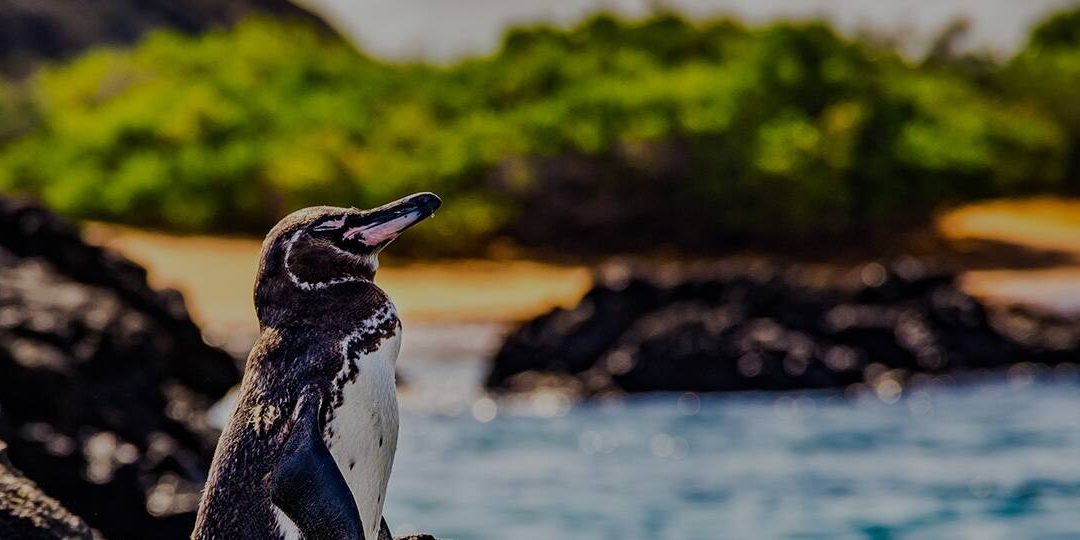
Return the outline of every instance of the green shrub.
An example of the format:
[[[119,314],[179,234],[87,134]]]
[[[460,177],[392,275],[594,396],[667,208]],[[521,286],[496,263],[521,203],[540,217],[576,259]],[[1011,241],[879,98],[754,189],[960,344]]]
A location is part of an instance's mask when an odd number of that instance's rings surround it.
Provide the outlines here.
[[[1036,103],[1049,112],[1067,135],[1066,154],[1064,166],[1067,189],[1073,194],[1080,193],[1080,9],[1074,9],[1053,16],[1035,27],[1025,48],[1002,69],[999,77],[1001,86],[1005,87],[1012,98]]]

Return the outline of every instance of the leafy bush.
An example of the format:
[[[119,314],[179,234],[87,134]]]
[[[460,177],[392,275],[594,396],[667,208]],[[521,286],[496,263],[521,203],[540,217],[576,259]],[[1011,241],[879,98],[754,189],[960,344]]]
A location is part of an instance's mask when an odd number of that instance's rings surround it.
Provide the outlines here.
[[[1034,28],[1025,48],[1005,66],[1000,75],[1000,82],[1014,99],[1033,101],[1049,112],[1067,135],[1064,165],[1068,191],[1073,194],[1080,193],[1080,8],[1052,16]]]
[[[40,72],[28,86],[34,126],[0,148],[0,190],[31,192],[68,215],[187,230],[264,230],[286,211],[309,204],[374,205],[415,190],[434,190],[448,198],[439,226],[419,228],[411,246],[446,253],[476,252],[492,235],[509,234],[522,242],[612,249],[638,247],[665,240],[708,247],[725,238],[840,232],[924,219],[936,205],[978,197],[1059,189],[1068,145],[1065,132],[1036,103],[991,92],[946,69],[913,67],[890,51],[843,39],[821,24],[778,24],[753,30],[725,20],[694,24],[670,14],[630,23],[602,14],[567,30],[542,25],[511,30],[497,53],[449,67],[383,63],[357,53],[342,41],[297,23],[258,19],[196,37],[158,32],[131,50],[102,49]]]

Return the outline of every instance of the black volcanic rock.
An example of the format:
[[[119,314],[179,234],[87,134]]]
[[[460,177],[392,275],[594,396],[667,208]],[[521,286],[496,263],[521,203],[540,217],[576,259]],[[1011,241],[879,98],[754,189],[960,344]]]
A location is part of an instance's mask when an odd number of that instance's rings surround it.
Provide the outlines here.
[[[197,33],[213,27],[228,26],[249,15],[263,13],[307,19],[325,27],[317,18],[287,0],[0,0],[0,69],[9,73],[26,73],[40,60],[65,58],[94,45],[115,45],[132,43],[148,31],[159,28],[169,28],[189,33]]]
[[[109,538],[183,538],[190,535],[198,498],[218,434],[206,424],[205,411],[239,381],[239,370],[232,356],[205,343],[197,326],[190,320],[178,293],[150,289],[142,268],[112,252],[82,242],[76,230],[52,214],[36,206],[0,199],[0,439],[7,441],[9,460],[40,487]]]
[[[0,440],[0,538],[32,540],[51,540],[55,539],[90,540],[95,537],[89,526],[80,518],[72,514],[56,501],[41,491],[36,484],[12,466],[6,455],[6,445]]]
[[[528,390],[537,385],[569,384],[587,394],[608,392],[784,390],[846,387],[856,383],[875,384],[889,378],[899,383],[916,374],[933,375],[1001,368],[1023,362],[1051,364],[1080,362],[1080,336],[1074,322],[1045,320],[1028,314],[993,321],[983,305],[957,288],[954,275],[919,260],[904,258],[892,264],[872,263],[848,270],[742,261],[680,268],[634,270],[616,265],[600,273],[592,290],[572,309],[556,309],[522,325],[508,336],[492,362],[485,386],[494,391]]]

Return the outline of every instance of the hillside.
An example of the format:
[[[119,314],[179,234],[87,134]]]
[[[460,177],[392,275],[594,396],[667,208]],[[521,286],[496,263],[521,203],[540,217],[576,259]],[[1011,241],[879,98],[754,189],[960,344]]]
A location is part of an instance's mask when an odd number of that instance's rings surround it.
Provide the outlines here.
[[[168,28],[188,33],[196,33],[214,26],[229,26],[251,13],[270,13],[316,20],[314,16],[286,0],[0,0],[0,72],[12,75],[23,75],[43,60],[69,57],[91,46],[106,44],[131,44],[148,31],[159,28]]]

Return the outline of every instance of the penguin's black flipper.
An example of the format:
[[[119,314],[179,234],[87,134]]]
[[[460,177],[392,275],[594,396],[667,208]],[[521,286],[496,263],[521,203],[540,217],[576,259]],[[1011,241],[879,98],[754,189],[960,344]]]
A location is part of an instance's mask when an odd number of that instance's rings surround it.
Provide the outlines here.
[[[382,518],[380,523],[379,540],[394,540],[388,526],[384,518]]]
[[[306,392],[299,397],[292,427],[287,439],[279,462],[271,474],[271,499],[297,526],[306,539],[331,539],[364,540],[364,532],[359,512],[347,484],[322,438],[319,416],[321,401],[316,392]]]

